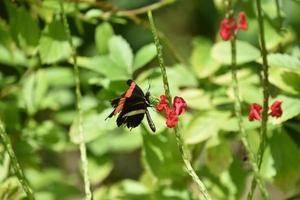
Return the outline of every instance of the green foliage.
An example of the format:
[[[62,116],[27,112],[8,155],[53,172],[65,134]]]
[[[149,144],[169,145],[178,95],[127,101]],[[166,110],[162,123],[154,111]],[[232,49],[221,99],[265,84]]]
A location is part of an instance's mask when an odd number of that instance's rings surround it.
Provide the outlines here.
[[[143,15],[137,15],[119,10],[133,9],[153,2],[147,0],[139,1],[124,0],[120,1],[111,1],[107,4],[83,2],[63,1],[77,55],[77,63],[80,68],[80,75],[82,95],[83,125],[88,156],[90,179],[95,200],[110,199],[188,200],[197,199],[197,191],[185,168],[173,133],[167,130],[164,114],[157,113],[154,108],[148,108],[158,131],[153,135],[145,119],[140,126],[131,130],[116,126],[116,118],[106,119],[112,111],[110,100],[119,97],[127,88],[126,79],[134,79],[145,92],[149,87],[154,103],[164,92],[161,74],[158,66],[156,49]],[[78,116],[76,108],[75,85],[70,48],[65,28],[63,24],[58,0],[34,1],[0,1],[1,12],[0,26],[0,117],[10,138],[17,157],[38,200],[70,200],[83,198],[83,183],[79,163],[80,157],[78,149],[79,139]],[[237,200],[246,195],[252,174],[247,162],[240,159],[245,156],[240,143],[237,120],[234,114],[234,99],[230,69],[231,59],[230,42],[220,41],[218,30],[220,17],[225,15],[223,0],[195,2],[178,1],[174,4],[182,9],[168,8],[168,12],[154,13],[161,38],[168,78],[172,95],[184,97],[188,105],[188,111],[180,117],[180,129],[189,153],[189,158],[198,175],[208,188],[213,199],[223,200]],[[270,118],[267,149],[263,160],[261,172],[270,187],[271,199],[286,199],[299,195],[300,173],[299,169],[300,157],[299,140],[300,90],[299,1],[281,1],[282,24],[278,22],[276,8],[273,1],[264,1],[266,38],[269,53],[270,104],[281,99],[283,114],[279,119]],[[244,126],[251,149],[256,152],[260,141],[259,132],[260,122],[248,122],[249,105],[253,102],[263,104],[260,69],[262,61],[259,48],[257,19],[254,14],[254,1],[236,1],[236,11],[245,10],[250,29],[237,35],[237,71],[242,107]],[[26,199],[25,195],[12,168],[11,160],[0,142],[0,199]]]

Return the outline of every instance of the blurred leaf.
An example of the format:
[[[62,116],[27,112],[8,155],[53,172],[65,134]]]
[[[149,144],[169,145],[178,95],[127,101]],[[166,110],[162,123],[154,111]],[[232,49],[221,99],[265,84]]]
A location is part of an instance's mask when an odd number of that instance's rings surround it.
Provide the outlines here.
[[[108,52],[108,43],[110,39],[114,34],[113,28],[112,27],[109,23],[105,22],[97,26],[95,34],[95,38],[96,46],[98,50],[99,54],[107,54]]]
[[[265,24],[265,34],[266,46],[268,50],[275,50],[292,42],[295,40],[295,34],[289,29],[285,29],[284,31],[280,31],[280,32],[273,27],[271,25],[267,20],[264,24]],[[271,5],[272,3],[275,8],[274,2],[271,2]],[[276,21],[274,20],[271,22],[273,23]],[[266,10],[265,12],[267,12]]]
[[[146,165],[151,172],[154,176],[160,179],[168,179],[179,180],[184,174],[183,167],[183,163],[177,146],[173,135],[166,131],[162,133],[155,135],[143,134],[143,143],[144,141],[143,150],[143,157]]]
[[[222,124],[226,122],[228,119],[230,115],[230,113],[214,111],[212,111],[208,112],[202,113],[193,118],[192,120],[187,127],[183,132],[185,135],[185,140],[187,144],[195,144],[200,143],[204,141],[213,136],[217,135],[222,126]]]
[[[26,195],[25,194],[21,188],[18,180],[17,177],[9,177],[4,181],[0,183],[0,198],[4,200],[8,200],[13,199],[20,200],[24,199]]]
[[[60,21],[56,20],[46,26],[44,30],[41,38],[39,42],[39,51],[42,63],[45,64],[50,64],[55,63],[59,61],[67,59],[71,54],[71,49],[67,39],[67,36],[63,25]]]
[[[86,143],[92,141],[98,137],[102,134],[103,134],[107,131],[110,131],[115,128],[114,122],[111,120],[105,121],[105,120],[110,113],[112,109],[107,109],[99,114],[94,112],[85,113],[83,117],[83,130],[85,138],[84,138]],[[70,138],[73,143],[78,144],[80,143],[80,141],[78,115],[74,120],[71,126],[70,131]],[[105,126],[103,126],[103,123],[105,123]]]
[[[237,40],[236,43],[237,60],[237,64],[239,65],[257,60],[260,56],[260,52],[257,48],[246,42],[241,41]],[[230,65],[231,63],[231,51],[230,42],[224,42],[221,42],[214,44],[211,53],[212,58],[219,62],[223,64]]]
[[[220,175],[222,172],[226,171],[232,162],[232,157],[230,149],[230,147],[227,141],[222,140],[218,145],[211,147],[210,146],[207,150],[207,165],[211,172],[216,175]]]
[[[270,67],[283,68],[281,69],[289,70],[293,71],[300,72],[300,62],[299,58],[286,54],[275,53],[273,54],[269,54],[268,57],[268,62]],[[262,62],[261,59],[259,60],[260,64]]]
[[[5,0],[8,11],[10,23],[11,32],[14,39],[28,54],[35,54],[37,49],[38,42],[40,37],[40,30],[39,28],[37,19],[33,19],[33,18],[30,13],[29,13],[22,7],[18,7],[18,8],[13,5],[8,1],[6,1]]]
[[[270,68],[269,73],[270,74],[269,79],[270,83],[271,83],[279,88],[283,91],[287,93],[295,94],[295,95],[299,94],[300,90],[300,73],[297,73],[290,71],[285,70],[281,68]]]
[[[155,57],[157,53],[156,52],[156,48],[154,44],[152,43],[147,45],[146,45],[139,50],[136,55],[134,59],[133,70],[134,71],[142,67],[148,63]]]
[[[116,64],[109,56],[98,56],[94,57],[78,57],[78,64],[79,66],[93,71],[99,73],[103,75],[111,80],[126,80],[130,78],[131,76],[124,66]]]
[[[25,82],[22,89],[23,100],[28,113],[31,115],[38,111],[40,107],[42,101],[47,91],[48,87],[47,77],[46,77],[44,72],[43,71],[39,71],[35,73],[34,73],[29,76],[24,80]]]
[[[7,48],[0,44],[0,63],[3,64],[9,65],[14,67],[19,66],[25,66],[25,68],[28,64],[28,61],[26,57],[22,51],[18,49],[13,49],[12,51],[8,49]]]
[[[221,65],[213,60],[210,54],[212,47],[212,42],[204,38],[198,38],[194,41],[193,46],[194,46],[192,54],[190,60],[191,58],[191,63],[194,70],[196,74],[199,78],[204,78],[208,77],[218,70],[219,69]]]
[[[205,93],[206,92],[200,89],[186,89],[182,91],[181,96],[183,96],[189,108],[191,108],[201,110],[207,110],[212,108],[212,100],[209,94]]]
[[[299,168],[300,158],[300,154],[299,149],[289,136],[284,132],[278,132],[274,133],[270,140],[271,152],[274,159],[274,165],[276,169],[277,173],[274,179],[276,185],[280,187],[285,194],[289,194],[300,180],[300,173]],[[284,148],[277,148],[282,147]]]
[[[98,137],[89,144],[89,149],[96,155],[102,155],[106,153],[112,152],[117,153],[122,153],[131,152],[135,150],[140,147],[142,143],[141,132],[140,127],[135,128],[130,131],[126,129],[118,128],[113,119],[111,119],[109,123],[113,123],[113,126],[116,127],[115,129],[110,131],[111,132],[106,132]]]
[[[60,66],[51,66],[53,67],[42,69],[41,69],[47,78],[48,82],[49,85],[52,86],[57,87],[61,87],[74,86],[74,80],[73,73],[72,69]]]
[[[131,48],[125,39],[120,36],[113,36],[109,41],[109,45],[110,57],[114,63],[115,63],[119,66],[117,67],[123,68],[130,74],[132,74],[133,70],[133,54]]]
[[[102,182],[110,173],[111,172],[113,167],[113,163],[109,160],[104,157],[97,157],[97,159],[94,159],[90,158],[88,164],[89,162],[89,172],[90,180],[92,184],[98,184]]]
[[[236,199],[240,199],[244,192],[246,185],[247,172],[245,171],[242,161],[241,161],[238,159],[234,158],[233,161],[230,166],[229,171],[231,179],[235,186],[236,187],[235,191],[235,195]]]
[[[170,86],[172,89],[172,85],[174,87],[184,87],[193,86],[197,86],[198,83],[196,78],[194,74],[192,72],[190,68],[190,67],[179,64],[172,67],[167,68],[167,72]]]

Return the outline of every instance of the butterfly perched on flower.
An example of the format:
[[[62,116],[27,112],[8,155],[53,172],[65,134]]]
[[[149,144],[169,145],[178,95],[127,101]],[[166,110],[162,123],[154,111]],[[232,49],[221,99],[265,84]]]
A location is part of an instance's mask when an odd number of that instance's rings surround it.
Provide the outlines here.
[[[112,105],[114,109],[113,112],[106,118],[110,118],[114,116],[114,115],[118,115],[116,122],[117,122],[118,127],[119,127],[123,124],[127,126],[129,129],[134,128],[138,126],[142,121],[145,114],[147,119],[149,126],[154,133],[156,130],[155,126],[151,118],[148,110],[146,108],[151,107],[149,97],[150,99],[150,93],[148,92],[144,93],[140,87],[132,80],[127,80],[127,84],[129,87],[126,92],[121,95],[122,96],[111,101],[111,105]]]

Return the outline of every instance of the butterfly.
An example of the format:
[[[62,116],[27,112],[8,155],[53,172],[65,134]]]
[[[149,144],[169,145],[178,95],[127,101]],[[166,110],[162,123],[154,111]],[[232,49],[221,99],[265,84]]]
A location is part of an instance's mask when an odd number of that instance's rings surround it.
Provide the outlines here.
[[[111,101],[111,104],[114,109],[113,112],[106,118],[110,118],[115,115],[119,114],[116,121],[118,127],[119,127],[123,124],[127,126],[127,127],[131,129],[137,127],[142,121],[144,117],[145,114],[149,125],[149,126],[154,133],[156,130],[155,124],[153,122],[147,109],[149,107],[151,107],[149,97],[150,99],[150,94],[149,90],[145,95],[144,93],[140,87],[132,80],[127,80],[127,84],[129,87],[126,92],[121,95],[122,96]]]

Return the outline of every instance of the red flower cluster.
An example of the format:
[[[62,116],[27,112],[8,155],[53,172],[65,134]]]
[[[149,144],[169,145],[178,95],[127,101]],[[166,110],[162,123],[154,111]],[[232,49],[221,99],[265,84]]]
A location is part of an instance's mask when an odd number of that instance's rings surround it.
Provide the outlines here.
[[[254,103],[250,105],[250,110],[248,118],[249,118],[249,121],[257,120],[260,121],[262,117],[262,106],[258,104]],[[282,101],[278,100],[277,100],[270,106],[270,110],[271,110],[269,114],[270,115],[277,118],[281,117],[281,116],[283,112],[281,107]]]
[[[156,109],[159,112],[165,112],[166,114],[167,121],[166,122],[167,127],[172,128],[174,128],[178,122],[178,116],[182,114],[186,111],[187,107],[187,105],[185,101],[182,97],[177,97],[179,96],[174,97],[173,102],[173,106],[170,108],[169,108],[166,97],[165,95],[161,95],[160,98],[160,102],[157,104]]]
[[[246,20],[246,15],[244,12],[240,12],[239,14],[238,25],[236,22],[235,18],[232,18],[230,19],[226,17],[227,18],[223,19],[220,25],[220,35],[222,39],[226,41],[231,39],[233,35],[237,33],[240,30],[247,30],[248,26],[248,24]]]

